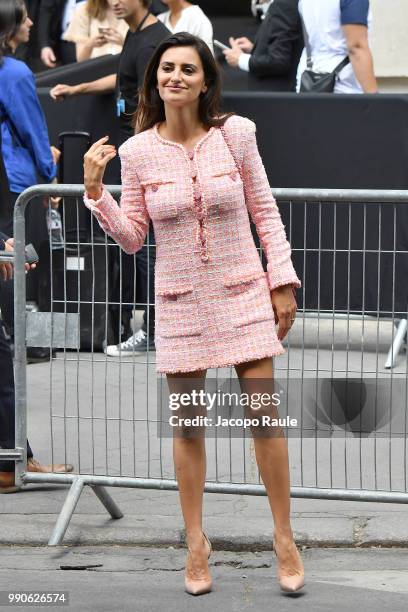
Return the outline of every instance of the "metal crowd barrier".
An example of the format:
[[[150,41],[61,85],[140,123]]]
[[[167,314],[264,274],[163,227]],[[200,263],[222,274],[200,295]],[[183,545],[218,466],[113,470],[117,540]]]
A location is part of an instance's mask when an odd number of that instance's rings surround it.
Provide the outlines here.
[[[105,487],[127,487],[175,490],[177,485],[174,475],[170,440],[157,434],[157,381],[164,377],[156,375],[153,351],[122,358],[109,357],[92,344],[85,350],[81,348],[81,317],[90,317],[92,338],[102,312],[113,304],[121,314],[125,302],[121,291],[118,299],[110,301],[109,259],[114,252],[121,272],[120,248],[104,236],[98,235],[82,202],[83,185],[40,185],[26,190],[18,199],[15,210],[15,331],[16,449],[0,451],[0,457],[16,461],[16,483],[54,483],[71,485],[67,497],[49,541],[50,546],[61,543],[84,486],[89,485],[114,519],[123,516]],[[288,439],[291,468],[291,497],[407,503],[407,357],[398,359],[390,369],[382,365],[391,344],[394,361],[402,346],[408,317],[400,312],[383,318],[380,304],[377,312],[339,312],[308,308],[303,299],[296,322],[285,341],[286,353],[274,359],[275,375],[300,389],[301,426],[299,435]],[[60,196],[64,199],[63,212],[64,230],[68,227],[66,215],[89,222],[90,234],[84,242],[78,226],[56,246],[50,234],[49,255],[50,312],[26,312],[26,275],[24,270],[25,208],[37,197]],[[218,438],[207,439],[207,492],[266,495],[259,476],[250,439]],[[351,211],[357,203],[368,213],[374,203],[387,205],[389,213],[396,218],[399,207],[407,207],[408,191],[363,191],[276,189],[274,193],[285,215],[287,236],[292,239],[292,218],[296,211],[303,211],[306,203],[322,211],[322,203],[332,202],[341,210]],[[27,408],[31,411],[46,433],[49,447],[38,450],[49,462],[74,462],[74,474],[32,473],[26,471]],[[26,345],[54,347],[56,354],[48,363],[26,367]],[[323,236],[319,236],[315,261],[324,284],[335,284],[336,270],[325,265],[320,270]],[[340,396],[346,380],[356,395],[351,403],[356,413],[344,416]],[[294,260],[302,254],[304,266],[308,249],[307,240],[301,248],[293,248]],[[136,301],[136,293],[129,302],[136,319],[143,303]],[[395,246],[392,255],[407,258],[408,252]],[[325,394],[330,409],[325,414],[319,402]],[[223,370],[224,378],[236,376],[232,367]],[[120,193],[119,186],[107,186],[116,198]],[[363,389],[368,406],[366,411],[360,396]],[[304,297],[307,286],[305,280],[299,294]],[[96,283],[97,265],[103,272]],[[153,304],[154,297],[149,295],[146,303]],[[108,323],[106,315],[103,321],[107,333]],[[303,391],[309,379],[308,395]],[[365,221],[361,232],[366,233]]]

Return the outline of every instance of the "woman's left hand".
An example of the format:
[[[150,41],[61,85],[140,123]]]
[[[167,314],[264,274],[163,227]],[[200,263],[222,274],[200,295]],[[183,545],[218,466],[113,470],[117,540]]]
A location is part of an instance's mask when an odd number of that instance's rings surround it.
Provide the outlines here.
[[[271,299],[275,317],[275,323],[280,325],[279,326],[277,335],[280,342],[282,341],[292,326],[295,319],[297,308],[297,304],[294,295],[292,284],[281,286],[271,291]]]

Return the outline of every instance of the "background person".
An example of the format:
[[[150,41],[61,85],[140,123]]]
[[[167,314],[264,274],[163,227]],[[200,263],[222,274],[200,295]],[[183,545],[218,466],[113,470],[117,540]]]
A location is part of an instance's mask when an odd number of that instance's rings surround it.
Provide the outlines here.
[[[116,156],[116,149],[103,138],[92,145],[84,159],[85,202],[103,229],[128,253],[137,252],[142,246],[152,218],[159,253],[156,268],[156,371],[167,375],[170,393],[179,392],[191,383],[203,384],[207,369],[234,365],[242,385],[258,392],[261,379],[273,382],[272,356],[285,351],[280,343],[293,324],[296,308],[293,290],[301,285],[291,262],[291,251],[257,146],[254,123],[243,117],[220,114],[221,87],[219,70],[209,47],[199,38],[182,32],[167,38],[157,49],[147,69],[136,117],[136,135],[121,146],[123,188],[120,207],[102,183],[107,163]],[[188,547],[184,586],[191,595],[211,591],[212,583],[208,565],[211,546],[202,529],[202,509],[206,462],[204,436],[173,435],[173,454]],[[256,458],[268,495],[274,519],[274,548],[278,558],[280,586],[284,591],[295,592],[304,585],[303,565],[294,541],[290,523],[290,489],[287,447],[284,436],[254,437]],[[254,221],[268,260],[266,276],[251,233],[248,212]],[[280,327],[275,332],[274,316]]]
[[[13,364],[10,346],[5,336],[2,322],[0,318],[0,437],[0,448],[5,449],[15,449],[15,394]],[[62,464],[44,465],[35,460],[28,439],[27,441],[27,471],[36,472],[52,472],[59,473],[72,472],[74,468],[72,464]],[[17,492],[20,487],[15,487],[15,461],[0,461],[0,494]],[[13,268],[12,264],[0,262],[0,278],[10,283],[13,275]],[[13,250],[13,240],[0,232],[0,253]],[[31,265],[26,264],[26,270],[35,268],[35,264]],[[0,180],[1,176],[1,157],[0,159]]]
[[[298,0],[275,0],[267,3],[268,7],[264,20],[260,24],[254,43],[250,41],[247,37],[229,38],[231,49],[223,52],[227,62],[232,67],[248,72],[249,85],[255,88],[259,87],[261,80],[263,90],[266,84],[271,91],[294,91],[296,84],[296,73],[299,60],[303,47],[303,41],[301,23],[298,11]]]
[[[120,145],[135,133],[130,121],[138,103],[138,93],[143,81],[146,67],[155,50],[161,41],[169,36],[170,32],[149,10],[149,0],[108,0],[116,17],[125,21],[129,28],[119,62],[118,74],[109,76],[90,82],[72,86],[60,84],[51,89],[50,94],[54,100],[61,101],[65,97],[85,93],[102,94],[116,90],[117,103],[120,125]],[[154,274],[155,248],[149,245],[155,245],[153,228],[151,226],[144,248],[137,253],[135,258],[122,254],[122,300],[132,304],[134,297],[134,266],[136,263],[137,277],[143,294],[141,299],[148,305],[148,294],[151,302],[154,292]],[[118,344],[107,346],[106,351],[109,356],[118,356],[151,350],[155,350],[154,337],[155,315],[153,305],[144,308],[142,327]],[[132,307],[124,306],[124,320],[131,317]],[[120,184],[120,175],[115,181]]]
[[[334,93],[354,94],[359,93],[377,93],[378,89],[374,68],[372,55],[369,44],[368,34],[371,18],[369,0],[299,0],[299,11],[303,20],[310,46],[313,71],[318,72],[332,72],[336,67],[348,55],[351,62],[341,70],[335,84]],[[298,82],[297,89],[300,89],[300,76],[306,68],[306,57],[307,53],[305,48],[301,58],[298,71]]]
[[[162,0],[162,3],[168,6],[169,10],[158,15],[158,17],[172,33],[183,32],[187,32],[200,38],[208,45],[212,52],[214,52],[213,45],[213,30],[212,23],[200,7],[184,0]]]
[[[13,55],[20,43],[28,42],[32,23],[28,16],[23,0],[3,0],[0,4],[0,108],[2,143],[1,149],[8,180],[8,196],[3,208],[0,220],[0,230],[9,236],[13,236],[13,213],[15,202],[22,191],[39,182],[50,182],[55,179],[57,170],[56,166],[60,153],[56,148],[50,146],[45,118],[36,91],[34,75],[24,62],[16,59]],[[1,297],[3,314],[6,320],[10,337],[14,332],[13,285],[9,282],[3,288]],[[49,359],[49,350],[29,347],[28,352],[30,359]]]
[[[109,54],[117,54],[121,52],[128,29],[128,25],[124,20],[120,20],[116,18],[109,4],[108,0],[87,0],[87,2],[79,4],[74,13],[68,28],[64,34],[62,39],[75,43],[76,47],[76,58],[78,62]]]
[[[73,14],[75,9],[86,0],[41,0],[40,6],[39,19],[38,35],[41,52],[41,58],[43,62],[48,68],[52,68],[56,67],[58,63],[63,64],[70,64],[76,61],[75,45],[71,42],[63,40],[63,37],[70,23]]]
[[[44,71],[44,65],[40,58],[40,52],[38,35],[39,12],[41,0],[25,0],[28,16],[35,26],[31,29],[29,42],[20,44],[15,54],[17,59],[23,60],[30,68],[34,73]]]

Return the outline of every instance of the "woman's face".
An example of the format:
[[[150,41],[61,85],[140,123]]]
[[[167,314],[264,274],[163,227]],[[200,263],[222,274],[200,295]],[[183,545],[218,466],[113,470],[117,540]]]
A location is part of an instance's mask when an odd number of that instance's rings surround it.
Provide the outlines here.
[[[25,16],[21,24],[16,33],[12,39],[12,43],[13,43],[15,47],[23,43],[28,43],[30,36],[30,30],[33,24],[33,23],[28,16],[27,12],[25,10]]]
[[[195,48],[182,46],[167,49],[162,55],[157,73],[157,86],[160,96],[165,104],[171,105],[179,107],[193,104],[198,101],[201,94],[207,91],[203,66],[199,55]]]

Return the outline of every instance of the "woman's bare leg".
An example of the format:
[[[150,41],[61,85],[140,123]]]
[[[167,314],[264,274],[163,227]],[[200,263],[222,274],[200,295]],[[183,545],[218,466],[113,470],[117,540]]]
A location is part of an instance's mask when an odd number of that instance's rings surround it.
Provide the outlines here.
[[[192,555],[193,569],[198,576],[208,569],[205,553],[207,549],[202,536],[202,515],[203,497],[206,473],[205,434],[204,428],[180,428],[173,429],[173,455],[176,477],[178,484],[180,502],[185,525],[187,545]],[[199,390],[204,388],[206,371],[197,371],[197,372],[177,374],[168,374],[167,379],[170,393],[189,393],[194,389]],[[180,417],[189,417],[207,413],[205,409],[201,410],[194,406],[187,406],[172,413]]]
[[[282,429],[277,430],[268,436],[261,435],[259,431],[252,429],[257,463],[261,477],[266,489],[274,521],[274,534],[280,558],[285,566],[295,569],[302,569],[301,560],[293,544],[293,535],[290,520],[290,482],[289,463],[287,443]],[[265,393],[273,393],[273,366],[271,357],[241,364],[237,364],[235,368],[241,384],[241,390],[249,394],[258,392]],[[263,413],[267,412],[273,419],[280,416],[272,405],[268,410],[263,409]],[[256,416],[254,409],[250,416]]]

